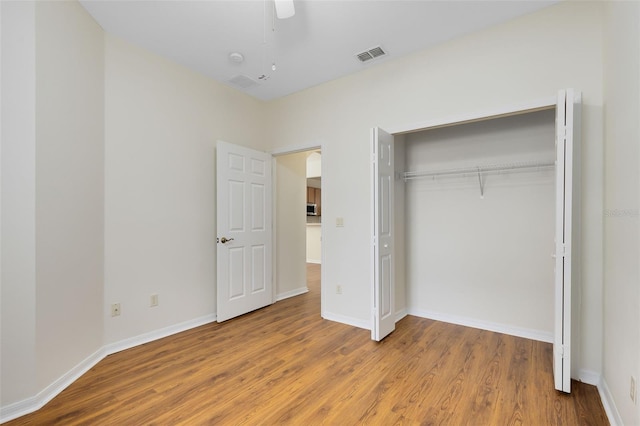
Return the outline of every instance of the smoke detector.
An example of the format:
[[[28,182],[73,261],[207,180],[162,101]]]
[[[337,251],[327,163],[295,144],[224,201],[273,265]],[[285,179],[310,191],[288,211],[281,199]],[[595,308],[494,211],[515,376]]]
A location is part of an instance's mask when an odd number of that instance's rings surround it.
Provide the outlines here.
[[[229,58],[232,62],[240,64],[241,63],[244,61],[244,57],[241,53],[237,52],[233,52],[229,54]]]

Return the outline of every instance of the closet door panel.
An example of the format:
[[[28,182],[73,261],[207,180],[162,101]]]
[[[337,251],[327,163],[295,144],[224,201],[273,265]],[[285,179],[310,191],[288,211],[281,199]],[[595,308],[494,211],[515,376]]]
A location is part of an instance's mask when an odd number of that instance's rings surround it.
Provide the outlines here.
[[[558,96],[556,123],[556,222],[555,247],[554,358],[554,383],[557,390],[569,393],[571,382],[571,332],[572,282],[575,278],[572,266],[573,262],[574,234],[574,187],[578,181],[574,168],[574,154],[577,144],[579,117],[579,96],[571,89],[559,91]]]
[[[373,222],[373,248],[372,252],[373,262],[372,340],[380,341],[395,329],[395,307],[394,266],[393,204],[394,163],[393,148],[393,137],[381,129],[375,128],[372,132],[372,156]]]

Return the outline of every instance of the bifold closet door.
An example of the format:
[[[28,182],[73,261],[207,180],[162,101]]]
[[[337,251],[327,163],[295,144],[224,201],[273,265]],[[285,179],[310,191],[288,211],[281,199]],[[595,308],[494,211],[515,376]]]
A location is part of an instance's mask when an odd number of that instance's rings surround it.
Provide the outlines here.
[[[556,389],[565,392],[570,393],[571,377],[571,305],[572,283],[577,272],[572,270],[572,262],[578,254],[573,251],[579,246],[574,244],[574,239],[577,235],[573,228],[579,225],[575,219],[578,212],[573,206],[578,193],[574,190],[579,178],[574,167],[574,155],[578,147],[580,96],[571,89],[559,91],[556,109],[556,196],[555,269],[554,350],[554,380]]]
[[[372,340],[380,341],[395,329],[394,284],[394,239],[393,230],[394,224],[393,209],[394,165],[393,136],[378,128],[373,128],[371,134],[372,155],[373,225],[372,252],[374,269],[373,274],[372,329]]]

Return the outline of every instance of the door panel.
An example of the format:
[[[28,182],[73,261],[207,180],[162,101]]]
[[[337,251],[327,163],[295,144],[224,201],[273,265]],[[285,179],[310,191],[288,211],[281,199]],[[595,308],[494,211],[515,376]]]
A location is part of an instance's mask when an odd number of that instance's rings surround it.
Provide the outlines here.
[[[569,393],[571,385],[571,305],[572,285],[578,271],[573,271],[574,241],[575,233],[574,228],[577,224],[573,217],[579,212],[575,208],[574,186],[578,183],[579,179],[574,170],[574,157],[575,147],[580,141],[576,138],[580,130],[576,128],[579,124],[579,96],[571,89],[559,91],[556,112],[556,220],[555,243],[554,350],[554,383],[557,390]]]
[[[380,341],[395,329],[394,291],[394,262],[393,249],[394,245],[393,224],[393,180],[394,174],[393,137],[379,128],[373,128],[372,134],[373,184],[373,245],[372,249],[373,267],[372,340]]]
[[[224,142],[217,143],[217,229],[218,235],[217,258],[217,321],[221,322],[273,303],[272,264],[271,196],[272,192],[271,171],[271,155]]]

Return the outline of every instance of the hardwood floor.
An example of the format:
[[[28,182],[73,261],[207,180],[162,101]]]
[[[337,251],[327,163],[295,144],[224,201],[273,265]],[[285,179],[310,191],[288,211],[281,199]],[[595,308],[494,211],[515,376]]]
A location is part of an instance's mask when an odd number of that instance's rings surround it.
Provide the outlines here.
[[[355,425],[443,424],[448,425],[604,425],[609,424],[595,386],[574,382],[570,396],[553,390],[551,344],[409,316],[398,322],[396,331],[380,343],[370,341],[370,331],[320,319],[319,265],[308,265],[310,292],[221,324],[214,323],[108,356],[38,412],[17,419],[6,425],[82,424],[101,425],[196,425],[201,424],[242,425]]]

